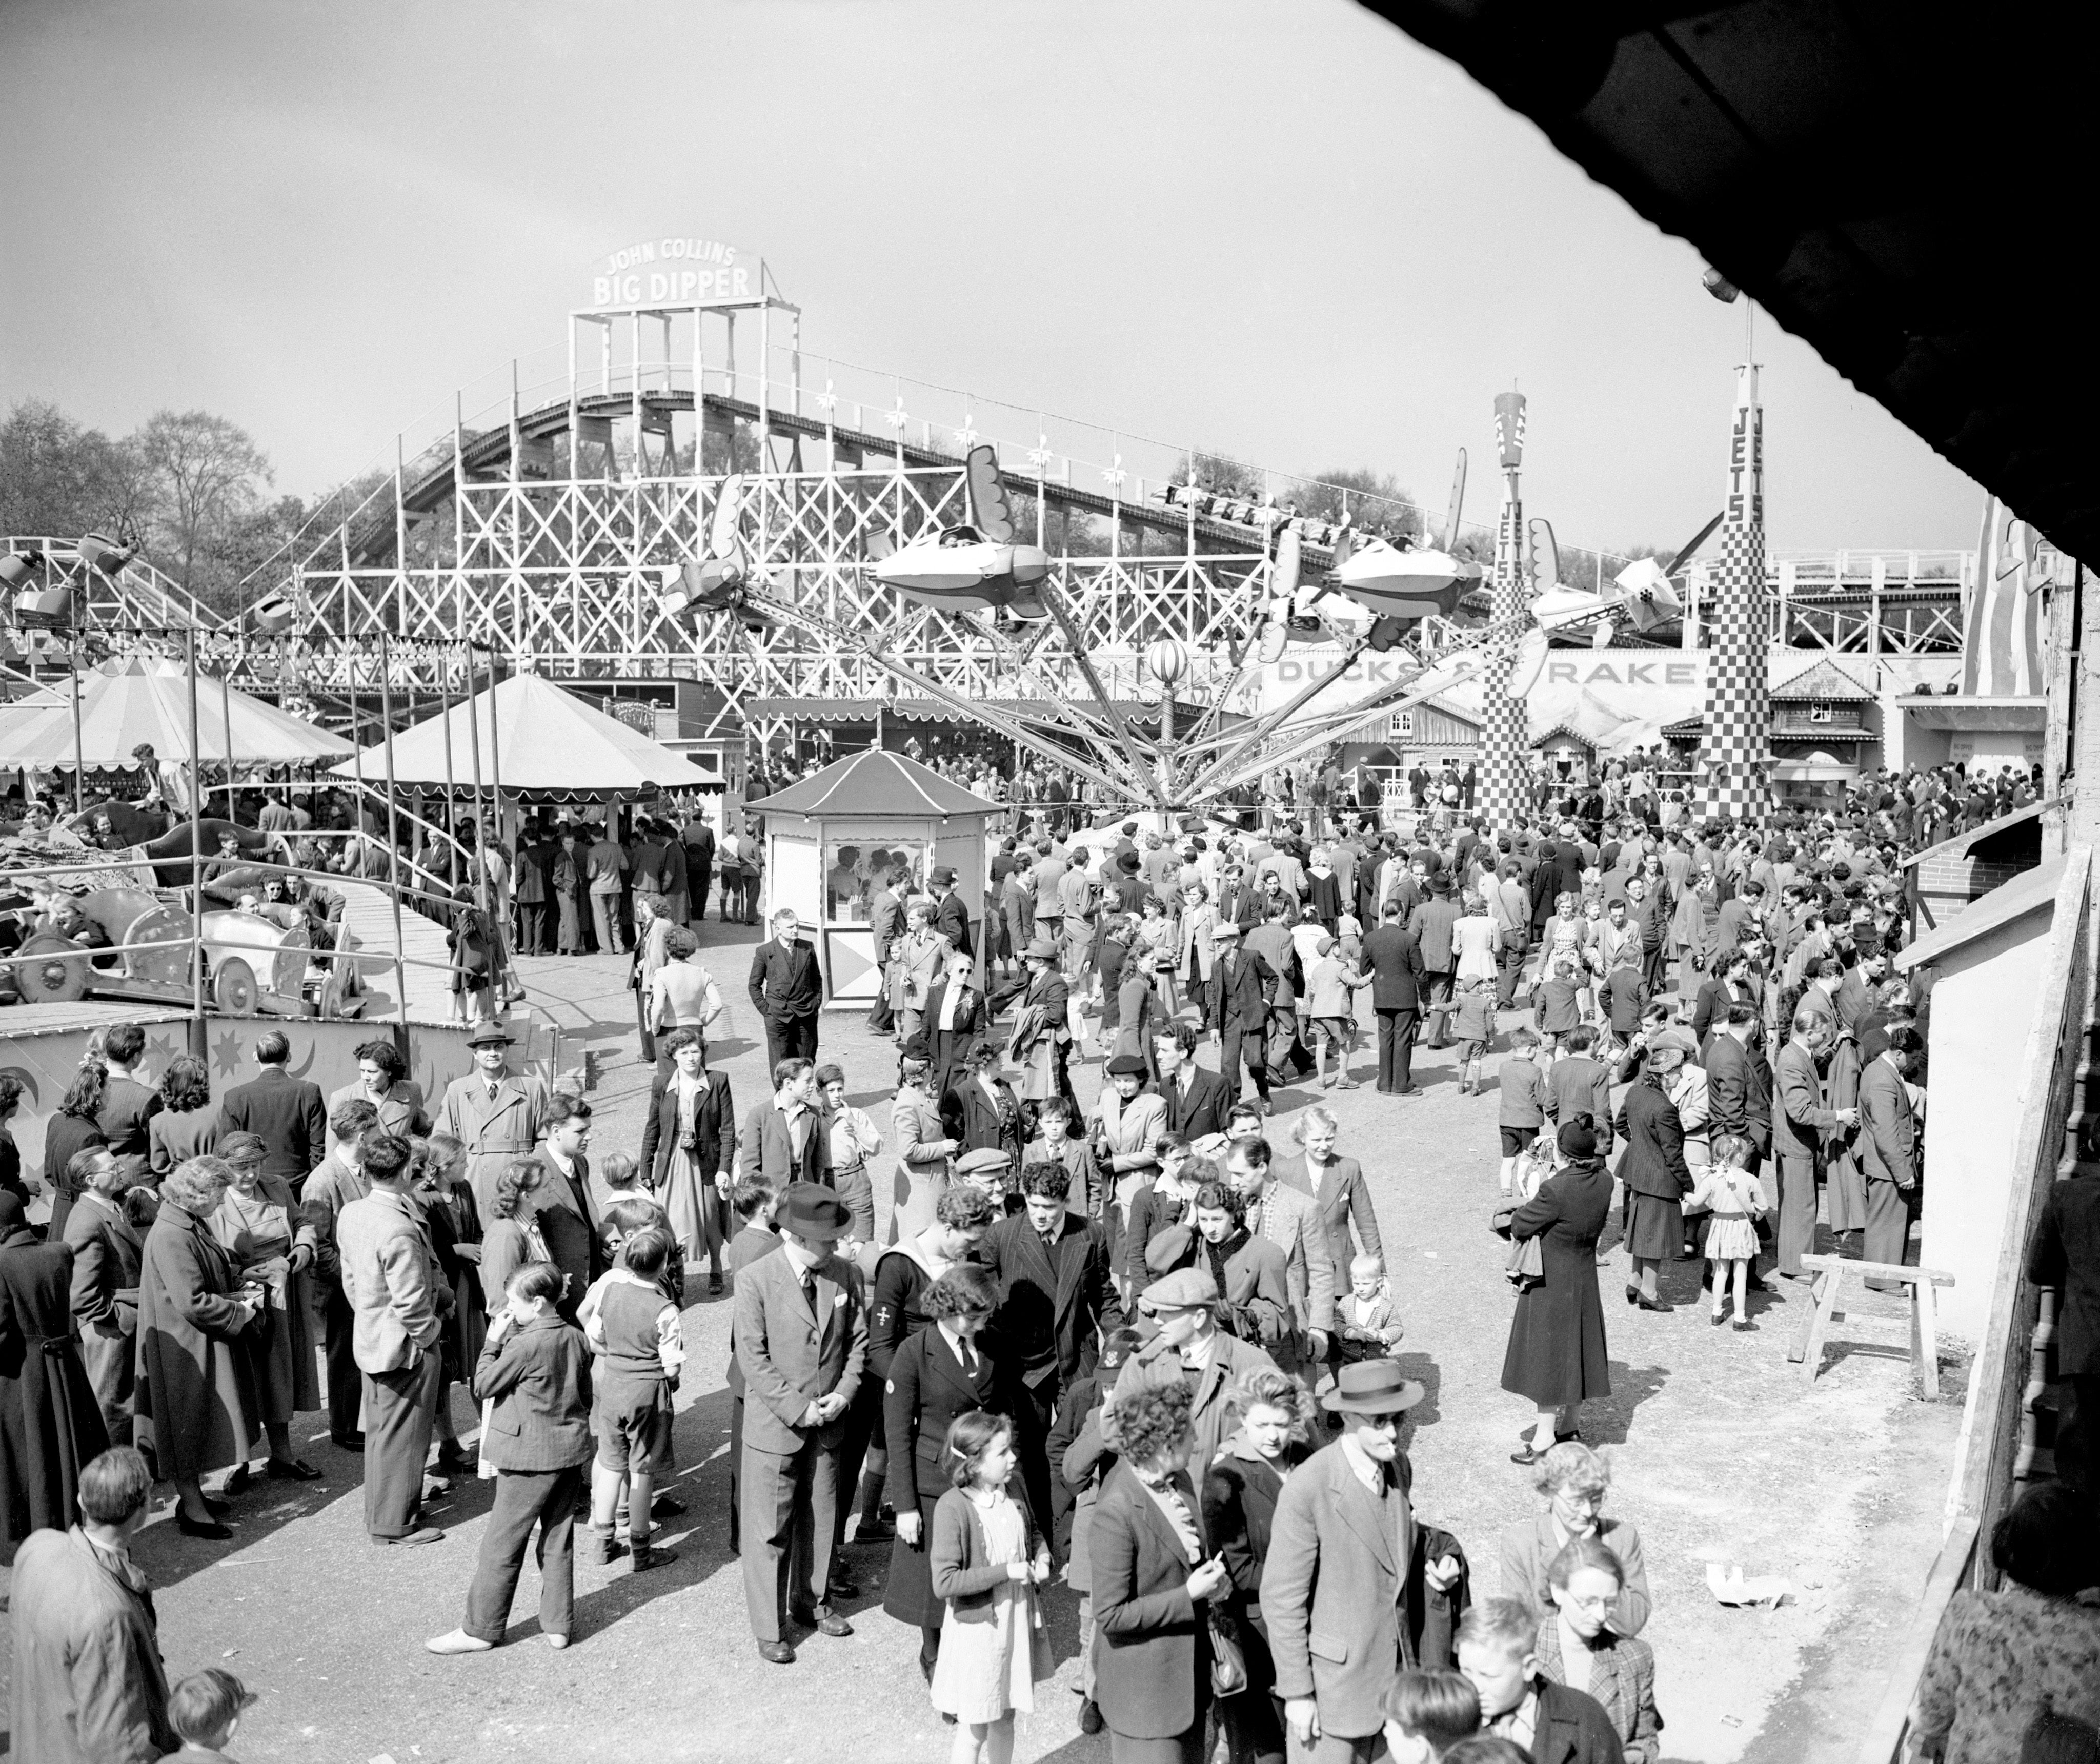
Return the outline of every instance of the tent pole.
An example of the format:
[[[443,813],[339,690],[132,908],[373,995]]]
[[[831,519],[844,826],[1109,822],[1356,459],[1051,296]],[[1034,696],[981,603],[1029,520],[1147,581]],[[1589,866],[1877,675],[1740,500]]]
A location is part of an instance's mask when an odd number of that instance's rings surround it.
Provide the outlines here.
[[[500,758],[499,719],[494,698],[497,681],[496,649],[492,643],[490,646],[491,727],[490,753],[493,833],[500,849],[504,837]],[[492,925],[492,937],[496,959],[492,968],[500,1003],[506,1002],[510,983],[509,929],[508,924]],[[487,869],[487,858],[483,853],[483,869]]]
[[[395,935],[395,964],[397,986],[397,1012],[405,1038],[407,1021],[404,950],[399,868],[399,846],[391,710],[390,648],[387,633],[382,624],[378,637],[382,706],[382,731],[387,800],[388,884]]]
[[[188,792],[192,840],[191,957],[193,1021],[201,1024],[203,1009],[205,962],[202,946],[201,849],[201,815],[202,791],[200,759],[196,633],[193,624],[186,632],[189,753],[191,773]]]
[[[449,720],[450,705],[449,654],[443,659],[441,724],[445,761],[445,806],[443,822],[446,836],[454,849],[445,853],[448,874],[452,877],[453,886],[457,887],[456,865],[457,833],[456,819],[456,794],[452,743]]]
[[[77,628],[69,639],[68,658],[71,665],[71,699],[75,746],[74,809],[77,816],[84,811],[84,743],[80,681],[80,650]]]
[[[476,681],[475,645],[468,639],[466,648],[470,746],[474,793],[474,845],[471,858],[476,880],[476,899],[486,928],[491,925],[488,867],[480,849],[483,792]]]
[[[236,808],[233,747],[231,733],[230,708],[230,674],[234,664],[233,657],[229,655],[222,673],[222,713],[224,739],[223,756],[226,768],[227,817],[229,822],[236,822],[238,818]]]

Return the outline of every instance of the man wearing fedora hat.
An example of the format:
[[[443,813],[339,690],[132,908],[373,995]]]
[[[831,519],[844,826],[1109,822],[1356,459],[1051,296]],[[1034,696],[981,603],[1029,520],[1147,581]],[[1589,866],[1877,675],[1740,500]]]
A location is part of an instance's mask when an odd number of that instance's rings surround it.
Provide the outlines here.
[[[511,1159],[532,1154],[546,1125],[549,1102],[547,1090],[537,1078],[511,1074],[506,1068],[511,1036],[500,1023],[483,1022],[467,1042],[476,1069],[448,1085],[439,1109],[434,1131],[460,1140],[467,1156],[467,1175],[483,1218],[490,1216],[496,1180]]]
[[[1424,1399],[1424,1387],[1402,1376],[1398,1362],[1383,1357],[1343,1365],[1321,1405],[1343,1421],[1342,1434],[1290,1474],[1277,1504],[1260,1594],[1275,1667],[1273,1694],[1283,1701],[1291,1758],[1301,1764],[1364,1764],[1383,1751],[1381,1699],[1400,1669],[1448,1666],[1451,1632],[1465,1595],[1465,1568],[1454,1542],[1440,1532],[1424,1539],[1410,1506],[1411,1468],[1400,1444],[1401,1418]]]
[[[936,901],[933,928],[960,954],[968,967],[974,955],[968,908],[956,889],[957,875],[952,867],[937,867],[929,876],[929,884]]]
[[[783,1193],[775,1217],[781,1248],[743,1268],[735,1284],[734,1341],[746,1392],[740,1472],[742,1568],[748,1612],[761,1656],[774,1664],[792,1664],[796,1656],[782,1633],[788,1619],[832,1637],[850,1636],[851,1626],[828,1603],[836,1519],[839,1453],[866,1362],[867,1332],[858,1275],[834,1254],[834,1245],[850,1229],[850,1216],[830,1188],[797,1181]]]

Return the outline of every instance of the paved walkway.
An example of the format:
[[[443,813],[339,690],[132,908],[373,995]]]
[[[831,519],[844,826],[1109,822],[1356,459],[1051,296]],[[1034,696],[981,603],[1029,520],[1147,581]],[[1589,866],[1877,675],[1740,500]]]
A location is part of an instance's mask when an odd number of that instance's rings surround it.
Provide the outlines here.
[[[513,1644],[488,1656],[438,1660],[421,1641],[457,1623],[490,1493],[466,1484],[446,1513],[448,1541],[412,1553],[373,1550],[362,1537],[357,1462],[333,1451],[317,1416],[297,1430],[328,1481],[291,1493],[273,1484],[241,1500],[233,1546],[202,1546],[153,1525],[139,1550],[155,1585],[171,1673],[223,1664],[264,1693],[235,1748],[244,1760],[587,1760],[839,1759],[878,1764],[944,1757],[948,1743],[914,1669],[916,1638],[880,1610],[886,1550],[852,1551],[863,1586],[850,1640],[810,1639],[792,1669],[768,1667],[755,1656],[726,1537],[727,1304],[701,1298],[685,1316],[692,1361],[680,1398],[677,1491],[691,1510],[668,1534],[682,1559],[663,1572],[579,1570],[580,1643],[559,1655],[539,1645],[531,1570],[514,1615]],[[1618,1303],[1627,1264],[1616,1252],[1601,1273],[1615,1395],[1584,1413],[1585,1435],[1610,1448],[1617,1476],[1610,1507],[1639,1525],[1658,1607],[1652,1622],[1665,1760],[1837,1764],[1866,1722],[1894,1631],[1912,1608],[1932,1548],[1959,1406],[1910,1398],[1902,1316],[1888,1299],[1864,1299],[1839,1356],[1811,1390],[1783,1357],[1798,1299],[1770,1301],[1757,1334],[1710,1330],[1701,1308],[1645,1314]],[[1528,1475],[1507,1461],[1529,1406],[1498,1389],[1511,1301],[1487,1218],[1495,1182],[1495,1098],[1460,1098],[1449,1053],[1427,1056],[1419,1098],[1381,1099],[1368,1088],[1333,1098],[1346,1152],[1363,1160],[1386,1236],[1406,1334],[1404,1363],[1430,1391],[1411,1428],[1418,1511],[1458,1535],[1471,1557],[1476,1597],[1498,1590],[1497,1529],[1534,1510]],[[526,963],[533,1003],[602,1059],[595,1136],[599,1151],[638,1146],[648,1074],[638,1067],[624,957]],[[1108,1749],[1076,1734],[1072,1599],[1050,1601],[1058,1673],[1020,1724],[1018,1757],[1096,1764]],[[740,1109],[766,1093],[746,984],[754,932],[708,924],[704,955],[731,1007],[730,1035],[719,1048]],[[822,1054],[845,1065],[852,1094],[886,1127],[895,1052],[843,1012],[824,1019]],[[1710,1559],[1789,1577],[1800,1596],[1773,1612],[1723,1609],[1704,1585]],[[1827,1686],[1831,1651],[1842,1652],[1846,1696],[1774,1713],[1804,1672]],[[1291,1118],[1317,1090],[1285,1094],[1273,1128],[1286,1147]],[[1666,1271],[1667,1294],[1688,1300],[1698,1278],[1689,1263]],[[1099,1083],[1092,1064],[1078,1076],[1083,1100]]]

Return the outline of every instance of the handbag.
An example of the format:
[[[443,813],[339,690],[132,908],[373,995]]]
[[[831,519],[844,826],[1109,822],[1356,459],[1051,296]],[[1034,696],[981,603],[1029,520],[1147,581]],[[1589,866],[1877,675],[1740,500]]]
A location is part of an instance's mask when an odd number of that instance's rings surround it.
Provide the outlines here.
[[[1210,1673],[1212,1696],[1221,1699],[1242,1694],[1249,1688],[1250,1678],[1244,1654],[1232,1619],[1212,1609],[1207,1617],[1211,1649]]]

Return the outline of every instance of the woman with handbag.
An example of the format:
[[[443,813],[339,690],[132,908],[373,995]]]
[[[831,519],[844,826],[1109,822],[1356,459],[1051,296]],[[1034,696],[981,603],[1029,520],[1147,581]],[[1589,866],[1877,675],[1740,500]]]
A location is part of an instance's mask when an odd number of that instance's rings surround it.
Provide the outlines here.
[[[1203,1764],[1216,1649],[1209,1606],[1229,1594],[1227,1563],[1207,1549],[1198,1501],[1186,1467],[1194,1443],[1189,1387],[1177,1368],[1157,1383],[1133,1359],[1101,1412],[1102,1442],[1120,1458],[1103,1484],[1088,1524],[1088,1554],[1095,1621],[1096,1701],[1110,1734],[1113,1764]],[[1222,1657],[1233,1695],[1245,1687],[1245,1667],[1229,1643]]]
[[[1273,1696],[1274,1669],[1260,1600],[1260,1583],[1277,1500],[1293,1466],[1305,1456],[1313,1406],[1309,1395],[1294,1377],[1271,1366],[1243,1376],[1233,1397],[1243,1418],[1240,1427],[1224,1441],[1206,1474],[1202,1494],[1205,1529],[1226,1564],[1230,1590],[1218,1608],[1220,1627],[1228,1629],[1241,1648],[1248,1679],[1246,1690],[1222,1700],[1220,1707],[1232,1764],[1283,1764],[1286,1752],[1282,1700]]]

